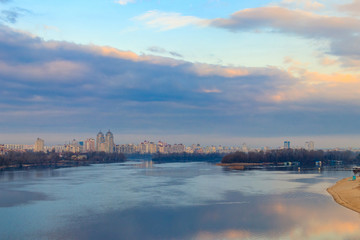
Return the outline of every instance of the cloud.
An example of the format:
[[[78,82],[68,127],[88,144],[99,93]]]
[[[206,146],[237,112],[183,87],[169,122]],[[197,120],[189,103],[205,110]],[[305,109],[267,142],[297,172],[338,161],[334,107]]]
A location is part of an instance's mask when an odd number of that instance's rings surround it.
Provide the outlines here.
[[[222,91],[218,89],[214,88],[212,89],[201,89],[200,92],[209,93],[221,93]]]
[[[212,75],[227,77],[236,77],[249,75],[249,70],[246,68],[240,68],[242,67],[234,68],[221,66],[217,65],[204,64],[198,63],[196,63],[191,66],[189,70],[193,72],[194,72],[200,76],[214,76]]]
[[[6,22],[13,23],[15,23],[16,22],[19,15],[19,13],[15,11],[9,10],[4,10],[2,11],[1,12],[1,19]]]
[[[360,13],[360,1],[358,0],[354,0],[350,3],[344,4],[338,6],[338,9],[341,11],[347,12],[352,14],[355,15],[359,15]]]
[[[206,231],[199,232],[194,239],[200,240],[211,239],[249,239],[252,235],[249,231],[241,230],[237,230],[233,229],[235,230],[228,230],[218,233],[204,232]]]
[[[165,54],[170,55],[174,57],[178,57],[180,58],[184,57],[180,54],[174,51],[168,51],[165,49],[160,47],[154,46],[150,47],[147,50],[154,53]]]
[[[269,6],[267,7],[262,7],[242,10],[234,13],[228,18],[218,18],[209,21],[209,25],[215,27],[229,30],[233,32],[248,31],[264,31],[270,33],[275,33],[289,35],[296,35],[301,37],[323,41],[328,41],[330,49],[325,52],[331,55],[340,56],[339,60],[344,67],[355,60],[360,59],[360,48],[358,43],[360,39],[360,19],[353,17],[327,16],[296,9],[294,10],[278,6]],[[286,2],[293,3],[293,1],[288,1]]]
[[[29,11],[25,9],[21,8],[13,8],[9,10],[2,10],[0,13],[0,20],[4,21],[5,22],[12,23],[16,23],[18,18],[26,13],[29,13]]]
[[[288,70],[291,75],[296,76],[298,79],[293,86],[283,89],[279,88],[277,92],[273,95],[268,97],[273,99],[276,102],[287,102],[306,101],[305,99],[310,102],[315,102],[320,101],[327,102],[331,102],[334,96],[338,96],[336,102],[349,102],[356,101],[360,92],[358,89],[360,86],[360,75],[352,73],[336,72],[329,74],[311,71],[307,70],[306,65],[298,61],[287,58],[286,61],[288,64]],[[326,64],[339,64],[332,59],[323,58],[323,61],[326,61]]]
[[[291,7],[301,7],[302,9],[309,10],[317,10],[323,8],[324,6],[323,4],[317,1],[309,0],[282,0],[284,1],[280,2],[280,6]]]
[[[137,21],[145,22],[146,25],[153,28],[157,28],[163,31],[170,30],[187,26],[192,25],[202,26],[206,26],[207,24],[207,20],[192,16],[183,16],[179,13],[173,12],[163,12],[156,10],[152,10],[134,18],[133,19]]]
[[[12,129],[16,131],[31,129],[35,131],[51,131],[55,128],[61,131],[91,131],[105,125],[109,128],[130,131],[175,134],[183,132],[215,134],[265,134],[269,133],[284,134],[290,130],[292,134],[308,132],[318,134],[327,126],[331,126],[332,132],[352,133],[358,131],[354,124],[360,113],[354,111],[358,106],[360,84],[356,75],[336,73],[326,75],[308,71],[300,64],[290,71],[274,67],[252,68],[237,66],[232,67],[188,62],[167,57],[139,54],[129,51],[124,51],[107,46],[87,45],[56,41],[44,41],[37,37],[0,25],[0,130],[7,132]],[[343,122],[337,119],[334,115],[347,117]],[[312,117],[320,112],[323,114],[314,121]],[[153,51],[168,51],[157,46]],[[295,60],[288,59],[289,65],[294,65]],[[296,129],[290,126],[297,121]]]
[[[323,66],[327,66],[336,65],[338,64],[338,60],[331,58],[327,56],[326,56],[322,58],[320,62]]]
[[[115,2],[121,5],[127,5],[129,3],[133,3],[136,1],[134,0],[119,0]]]
[[[10,75],[20,80],[45,81],[50,79],[64,81],[73,81],[80,78],[84,73],[89,70],[84,64],[68,61],[59,60],[49,61],[49,62],[38,63],[18,64],[20,65],[9,64],[4,61],[0,61],[0,76],[6,76]]]
[[[291,10],[286,8],[273,6],[275,7],[263,7],[251,9],[247,9],[236,12],[226,19],[222,18],[215,19],[211,21],[211,25],[215,27],[228,29],[235,32],[238,31],[244,31],[256,29],[268,29],[275,31],[300,35],[305,37],[314,38],[322,37],[327,38],[336,38],[343,35],[351,35],[355,32],[359,32],[360,28],[360,20],[348,17],[336,17],[319,15],[300,10]]]

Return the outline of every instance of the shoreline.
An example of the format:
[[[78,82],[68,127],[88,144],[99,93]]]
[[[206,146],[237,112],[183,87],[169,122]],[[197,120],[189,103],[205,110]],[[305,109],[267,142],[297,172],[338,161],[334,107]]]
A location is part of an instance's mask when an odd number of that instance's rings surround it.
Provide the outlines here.
[[[5,166],[0,166],[0,172],[5,171],[15,171],[24,170],[43,169],[50,169],[69,168],[74,167],[89,166],[93,164],[103,164],[120,163],[125,162],[128,160],[120,161],[78,161],[66,160],[62,160],[57,162],[51,163],[46,163],[26,164],[16,164]]]
[[[332,186],[328,188],[327,187],[327,192],[332,196],[335,202],[342,206],[354,211],[358,213],[360,213],[360,177],[357,177],[356,180],[352,180],[352,177],[348,177],[341,180],[337,182]]]

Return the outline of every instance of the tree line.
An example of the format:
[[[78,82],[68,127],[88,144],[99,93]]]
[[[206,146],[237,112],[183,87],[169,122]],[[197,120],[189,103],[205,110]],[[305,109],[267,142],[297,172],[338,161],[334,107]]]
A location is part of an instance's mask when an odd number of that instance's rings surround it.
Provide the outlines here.
[[[126,159],[125,155],[121,153],[90,152],[88,153],[73,153],[69,152],[57,153],[53,151],[48,153],[42,152],[21,152],[11,151],[4,155],[0,155],[0,167],[5,168],[9,167],[14,168],[22,168],[24,165],[29,167],[34,166],[55,167],[64,165],[69,166],[82,165],[86,165],[96,163],[105,163],[124,162]]]
[[[304,149],[283,149],[281,150],[276,150],[253,152],[237,152],[226,155],[222,158],[222,163],[263,163],[267,162],[276,164],[286,162],[299,162],[303,166],[314,166],[316,161],[322,161],[322,164],[325,165],[331,164],[331,161],[341,161],[345,164],[355,164],[360,163],[360,154],[357,154],[351,151],[333,151],[313,150],[309,151]]]

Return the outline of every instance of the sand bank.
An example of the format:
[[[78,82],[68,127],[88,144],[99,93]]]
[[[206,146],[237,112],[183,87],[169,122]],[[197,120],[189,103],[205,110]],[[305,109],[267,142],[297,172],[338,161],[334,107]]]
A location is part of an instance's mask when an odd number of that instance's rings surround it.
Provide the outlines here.
[[[360,213],[360,177],[357,177],[357,179],[353,181],[351,177],[340,180],[336,184],[326,190],[332,195],[332,196],[337,203],[343,206],[359,213]]]

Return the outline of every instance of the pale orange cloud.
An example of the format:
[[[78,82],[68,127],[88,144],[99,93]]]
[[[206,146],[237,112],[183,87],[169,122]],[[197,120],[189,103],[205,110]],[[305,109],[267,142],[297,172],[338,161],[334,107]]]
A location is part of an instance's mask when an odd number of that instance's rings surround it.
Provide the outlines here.
[[[307,69],[310,65],[293,59],[289,57],[286,57],[283,62],[288,65],[287,72],[294,77],[291,83],[279,86],[271,91],[267,91],[264,95],[259,98],[260,101],[269,101],[277,103],[290,102],[324,100],[332,102],[351,100],[352,101],[356,101],[360,103],[360,75],[355,73],[345,72],[322,73],[315,71],[311,71]],[[321,59],[326,62],[323,64],[338,64],[337,60],[325,57]]]
[[[72,81],[76,80],[89,70],[87,66],[82,63],[80,63],[69,61],[59,60],[57,61],[53,61],[42,63],[24,63],[15,65],[11,65],[5,62],[0,62],[0,71],[2,74],[21,77],[23,79],[31,79],[31,81],[46,81],[50,79],[54,79],[62,81]]]
[[[320,62],[321,64],[325,66],[336,65],[338,64],[338,61],[335,59],[328,57],[323,57]]]
[[[227,240],[236,239],[248,239],[251,235],[251,233],[247,231],[243,230],[230,229],[232,230],[227,230],[222,232],[216,233],[204,231],[198,233],[195,237],[195,239],[199,240],[218,239],[229,239]]]
[[[221,93],[222,91],[218,89],[214,88],[210,89],[201,89],[200,92],[207,93]]]
[[[323,74],[324,73],[306,71],[303,75],[307,82],[311,84],[319,84],[331,86],[350,85],[348,84],[355,85],[359,85],[360,87],[360,80],[359,76],[351,74],[343,73]]]
[[[97,46],[93,45],[92,47],[91,45],[91,50],[93,50],[102,55],[105,56],[120,58],[135,61],[139,61],[140,59],[140,57],[136,54],[134,52],[128,51],[122,51],[112,47],[104,46]]]
[[[230,77],[236,77],[249,75],[249,71],[245,68],[237,68],[227,67],[216,65],[205,64],[201,64],[197,63],[199,64],[194,64],[189,70],[196,73],[197,75],[202,76],[209,76],[214,75],[226,77],[232,78]]]

